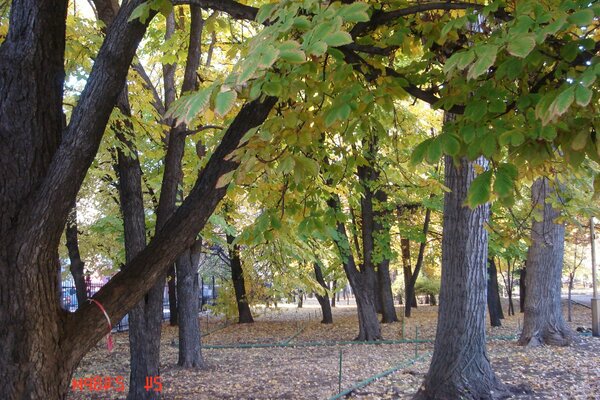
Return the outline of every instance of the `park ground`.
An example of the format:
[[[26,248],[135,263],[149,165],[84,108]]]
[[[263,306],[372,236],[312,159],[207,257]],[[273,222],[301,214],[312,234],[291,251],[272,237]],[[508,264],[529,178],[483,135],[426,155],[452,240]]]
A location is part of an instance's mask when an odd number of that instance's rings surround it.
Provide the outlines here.
[[[161,377],[163,399],[328,399],[336,394],[378,374],[396,368],[393,372],[353,391],[349,397],[364,399],[409,399],[418,389],[428,368],[434,345],[429,340],[434,339],[438,307],[422,306],[413,312],[413,317],[397,323],[381,325],[386,344],[363,344],[349,343],[359,332],[355,306],[344,301],[333,309],[334,325],[320,324],[320,310],[314,299],[308,299],[300,310],[293,305],[283,305],[276,309],[257,309],[255,324],[239,325],[214,316],[203,315],[200,319],[203,332],[203,354],[208,366],[205,370],[184,370],[177,366],[177,328],[164,325],[161,342]],[[512,398],[525,399],[600,399],[600,339],[585,335],[578,335],[573,346],[565,348],[548,347],[525,348],[515,345],[515,337],[522,323],[522,313],[503,319],[503,327],[488,329],[488,352],[497,375],[505,383],[519,390]],[[113,334],[115,348],[110,354],[103,340],[80,363],[74,378],[123,376],[127,388],[129,369],[128,336],[126,332]],[[118,392],[113,389],[102,392],[72,390],[68,399],[124,399],[126,392]],[[586,307],[574,305],[572,328],[591,326],[591,313]],[[400,317],[403,312],[398,306],[397,311]],[[342,357],[340,383],[340,352]]]

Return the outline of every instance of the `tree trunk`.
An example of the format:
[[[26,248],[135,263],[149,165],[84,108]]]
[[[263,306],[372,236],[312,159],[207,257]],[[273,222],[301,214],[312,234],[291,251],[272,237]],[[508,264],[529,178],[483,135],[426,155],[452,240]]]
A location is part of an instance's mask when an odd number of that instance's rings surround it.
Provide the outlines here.
[[[227,235],[227,241],[229,245],[229,256],[230,260],[232,281],[233,283],[238,311],[238,323],[253,323],[254,321],[248,301],[245,287],[245,283],[242,265],[240,257],[240,250],[238,244],[233,244],[235,238],[231,235]]]
[[[373,248],[375,253],[380,260],[377,264],[377,291],[376,295],[381,306],[382,323],[392,323],[398,321],[394,304],[389,267],[390,262],[389,258],[391,253],[390,245],[391,241],[389,229],[390,224],[385,219],[387,214],[385,209],[387,201],[387,194],[381,189],[377,189],[373,197],[376,201],[375,205],[378,206],[374,212],[373,235]],[[374,147],[371,151],[375,151]]]
[[[334,279],[333,281],[332,288],[332,294],[331,303],[331,307],[336,307],[336,303],[337,285],[337,280]]]
[[[574,273],[570,272],[572,273],[569,273],[568,294],[568,322],[572,322],[572,300],[571,302],[572,296],[573,283],[574,277]]]
[[[382,306],[382,323],[390,323],[398,321],[394,305],[394,300],[391,288],[391,282],[389,270],[389,259],[384,259],[378,266],[377,273],[379,285],[379,295]]]
[[[488,257],[487,282],[487,298],[488,310],[490,317],[490,323],[492,327],[498,327],[502,325],[500,320],[504,318],[500,300],[499,290],[498,288],[497,269],[493,257]]]
[[[160,375],[160,341],[162,318],[163,284],[159,283],[152,288],[146,295],[144,300],[138,303],[129,313],[130,371],[130,383],[128,395],[128,399],[160,399],[160,393],[146,390],[145,385],[146,377]],[[129,120],[115,122],[114,128],[117,138],[127,150],[126,154],[121,148],[117,148],[117,171],[119,179],[119,185],[120,207],[123,218],[126,261],[128,263],[136,257],[146,246],[145,216],[141,183],[141,169],[135,146],[127,137],[132,134],[132,126]],[[130,116],[131,112],[127,96],[127,87],[125,87],[118,100],[118,106],[124,116]]]
[[[492,369],[486,352],[485,317],[487,242],[487,232],[484,227],[489,217],[489,203],[470,210],[465,204],[469,187],[475,176],[474,163],[463,159],[455,166],[452,157],[445,156],[445,184],[452,192],[445,193],[444,208],[442,250],[442,280],[437,329],[434,352],[428,373],[423,384],[416,395],[415,399],[490,399],[504,391],[503,385],[499,382]],[[488,164],[484,159],[478,159],[480,164]]]
[[[199,321],[198,296],[199,291],[198,274],[198,269],[201,251],[201,239],[198,239],[192,248],[183,252],[177,259],[177,289],[179,320],[179,354],[178,365],[187,368],[203,368],[206,366],[201,351],[201,339]]]
[[[321,307],[322,313],[322,319],[321,323],[328,324],[333,323],[332,314],[327,288],[327,286],[323,277],[322,271],[318,263],[314,263],[313,266],[316,280],[324,290],[324,295],[321,295],[315,291],[315,295]]]
[[[519,291],[520,299],[519,303],[520,307],[520,313],[524,313],[525,308],[526,294],[527,290],[526,289],[526,277],[527,271],[526,267],[522,267],[521,269],[519,281]]]
[[[76,204],[74,204],[69,214],[67,221],[65,234],[66,238],[66,248],[67,246],[70,262],[70,270],[75,284],[78,307],[85,303],[87,299],[87,291],[84,273],[84,263],[81,259],[78,242],[78,237],[77,214]]]
[[[527,274],[526,278],[527,294],[525,302],[524,325],[519,341],[520,345],[535,346],[545,344],[563,346],[569,345],[573,335],[571,328],[565,322],[562,314],[561,299],[561,282],[564,252],[564,240],[565,228],[563,223],[555,223],[556,218],[560,217],[560,211],[552,207],[551,202],[552,197],[556,195],[556,190],[547,178],[538,178],[532,186],[532,202],[537,211],[542,213],[542,220],[538,222],[534,217],[532,226],[531,241],[527,256]]]
[[[167,287],[169,307],[169,326],[177,326],[179,322],[178,319],[178,313],[177,290],[177,275],[175,265],[174,263],[169,269],[167,276]]]
[[[415,285],[411,286],[412,271],[411,265],[410,244],[410,240],[406,238],[401,238],[401,249],[403,269],[404,282],[405,292],[405,316],[410,318],[411,314],[411,307],[417,308],[417,304],[416,295],[414,291],[414,286]]]

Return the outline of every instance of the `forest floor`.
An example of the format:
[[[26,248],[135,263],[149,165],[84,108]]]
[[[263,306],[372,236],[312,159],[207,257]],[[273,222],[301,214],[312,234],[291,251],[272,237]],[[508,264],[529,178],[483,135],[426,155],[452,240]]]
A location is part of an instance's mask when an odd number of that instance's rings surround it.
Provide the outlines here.
[[[200,317],[203,339],[203,355],[208,367],[203,370],[188,371],[177,366],[178,329],[164,324],[161,341],[161,374],[163,399],[327,399],[357,383],[389,369],[398,368],[394,372],[352,392],[350,397],[364,399],[408,399],[417,391],[427,371],[434,343],[420,340],[434,339],[438,307],[422,306],[413,311],[413,317],[397,323],[381,325],[385,344],[364,344],[350,343],[359,331],[355,306],[344,301],[333,309],[334,325],[320,324],[320,309],[314,299],[308,299],[301,309],[285,304],[276,309],[257,309],[254,324],[238,325],[213,316]],[[514,338],[522,324],[522,313],[505,318],[500,328],[488,328],[488,351],[493,367],[502,382],[523,388],[523,393],[512,398],[520,399],[600,399],[600,339],[579,334],[572,347],[562,348],[551,347],[525,348],[516,345]],[[125,399],[129,378],[129,360],[128,337],[127,332],[114,334],[115,349],[109,354],[105,341],[100,342],[81,362],[74,378],[108,378],[123,377],[126,392],[117,392],[114,385],[105,391],[71,390],[68,399]],[[591,327],[591,311],[575,304],[571,326],[575,327]],[[339,382],[340,353],[341,357],[341,386]],[[399,318],[403,310],[397,307]]]

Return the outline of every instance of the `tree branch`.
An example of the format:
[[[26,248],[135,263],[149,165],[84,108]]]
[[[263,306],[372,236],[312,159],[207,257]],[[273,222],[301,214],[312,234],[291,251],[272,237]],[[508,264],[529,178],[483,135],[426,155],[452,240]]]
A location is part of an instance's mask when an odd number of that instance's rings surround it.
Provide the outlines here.
[[[228,184],[219,182],[224,175],[233,171],[239,166],[239,162],[231,160],[230,154],[240,146],[240,140],[248,130],[262,124],[277,101],[275,97],[268,97],[263,101],[255,100],[244,105],[226,132],[221,142],[202,171],[189,195],[175,213],[164,225],[146,247],[104,286],[92,297],[102,304],[113,322],[119,321],[143,296],[158,280],[164,278],[167,270],[181,252],[193,245],[197,235],[203,227],[226,192]],[[68,318],[62,343],[65,348],[78,349],[70,353],[71,361],[77,362],[107,331],[105,316],[94,304],[86,304]]]

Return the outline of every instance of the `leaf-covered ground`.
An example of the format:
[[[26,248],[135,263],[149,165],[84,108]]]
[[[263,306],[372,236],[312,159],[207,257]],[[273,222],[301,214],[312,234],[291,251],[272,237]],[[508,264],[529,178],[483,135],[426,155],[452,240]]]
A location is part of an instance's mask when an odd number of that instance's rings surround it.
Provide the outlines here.
[[[383,326],[384,339],[398,343],[376,344],[350,344],[358,330],[355,306],[343,303],[334,309],[334,325],[321,325],[318,304],[309,299],[302,309],[286,305],[274,310],[256,310],[256,323],[247,325],[233,324],[213,316],[200,317],[202,331],[209,334],[203,337],[203,354],[209,368],[196,371],[183,370],[177,366],[177,329],[164,325],[161,343],[161,378],[164,399],[326,399],[338,393],[340,352],[342,357],[342,390],[383,371],[401,365],[398,371],[354,391],[351,396],[363,399],[408,399],[418,388],[427,370],[433,343],[402,343],[401,339],[431,339],[435,338],[436,307],[422,306],[414,312],[413,317],[404,321]],[[490,329],[488,349],[495,371],[503,382],[522,387],[527,393],[517,396],[523,399],[600,399],[600,339],[582,335],[573,346],[568,348],[545,347],[533,349],[518,347],[510,338],[521,328],[522,314],[504,319],[503,327]],[[115,349],[109,354],[104,342],[99,343],[82,361],[76,373],[75,378],[122,376],[128,387],[129,357],[127,332],[113,335]],[[86,390],[70,392],[69,399],[106,399],[125,398],[125,393],[112,389],[102,392]],[[589,327],[591,316],[589,309],[575,305],[573,327]],[[411,363],[416,353],[420,356],[419,361]],[[241,344],[252,345],[236,349]]]

